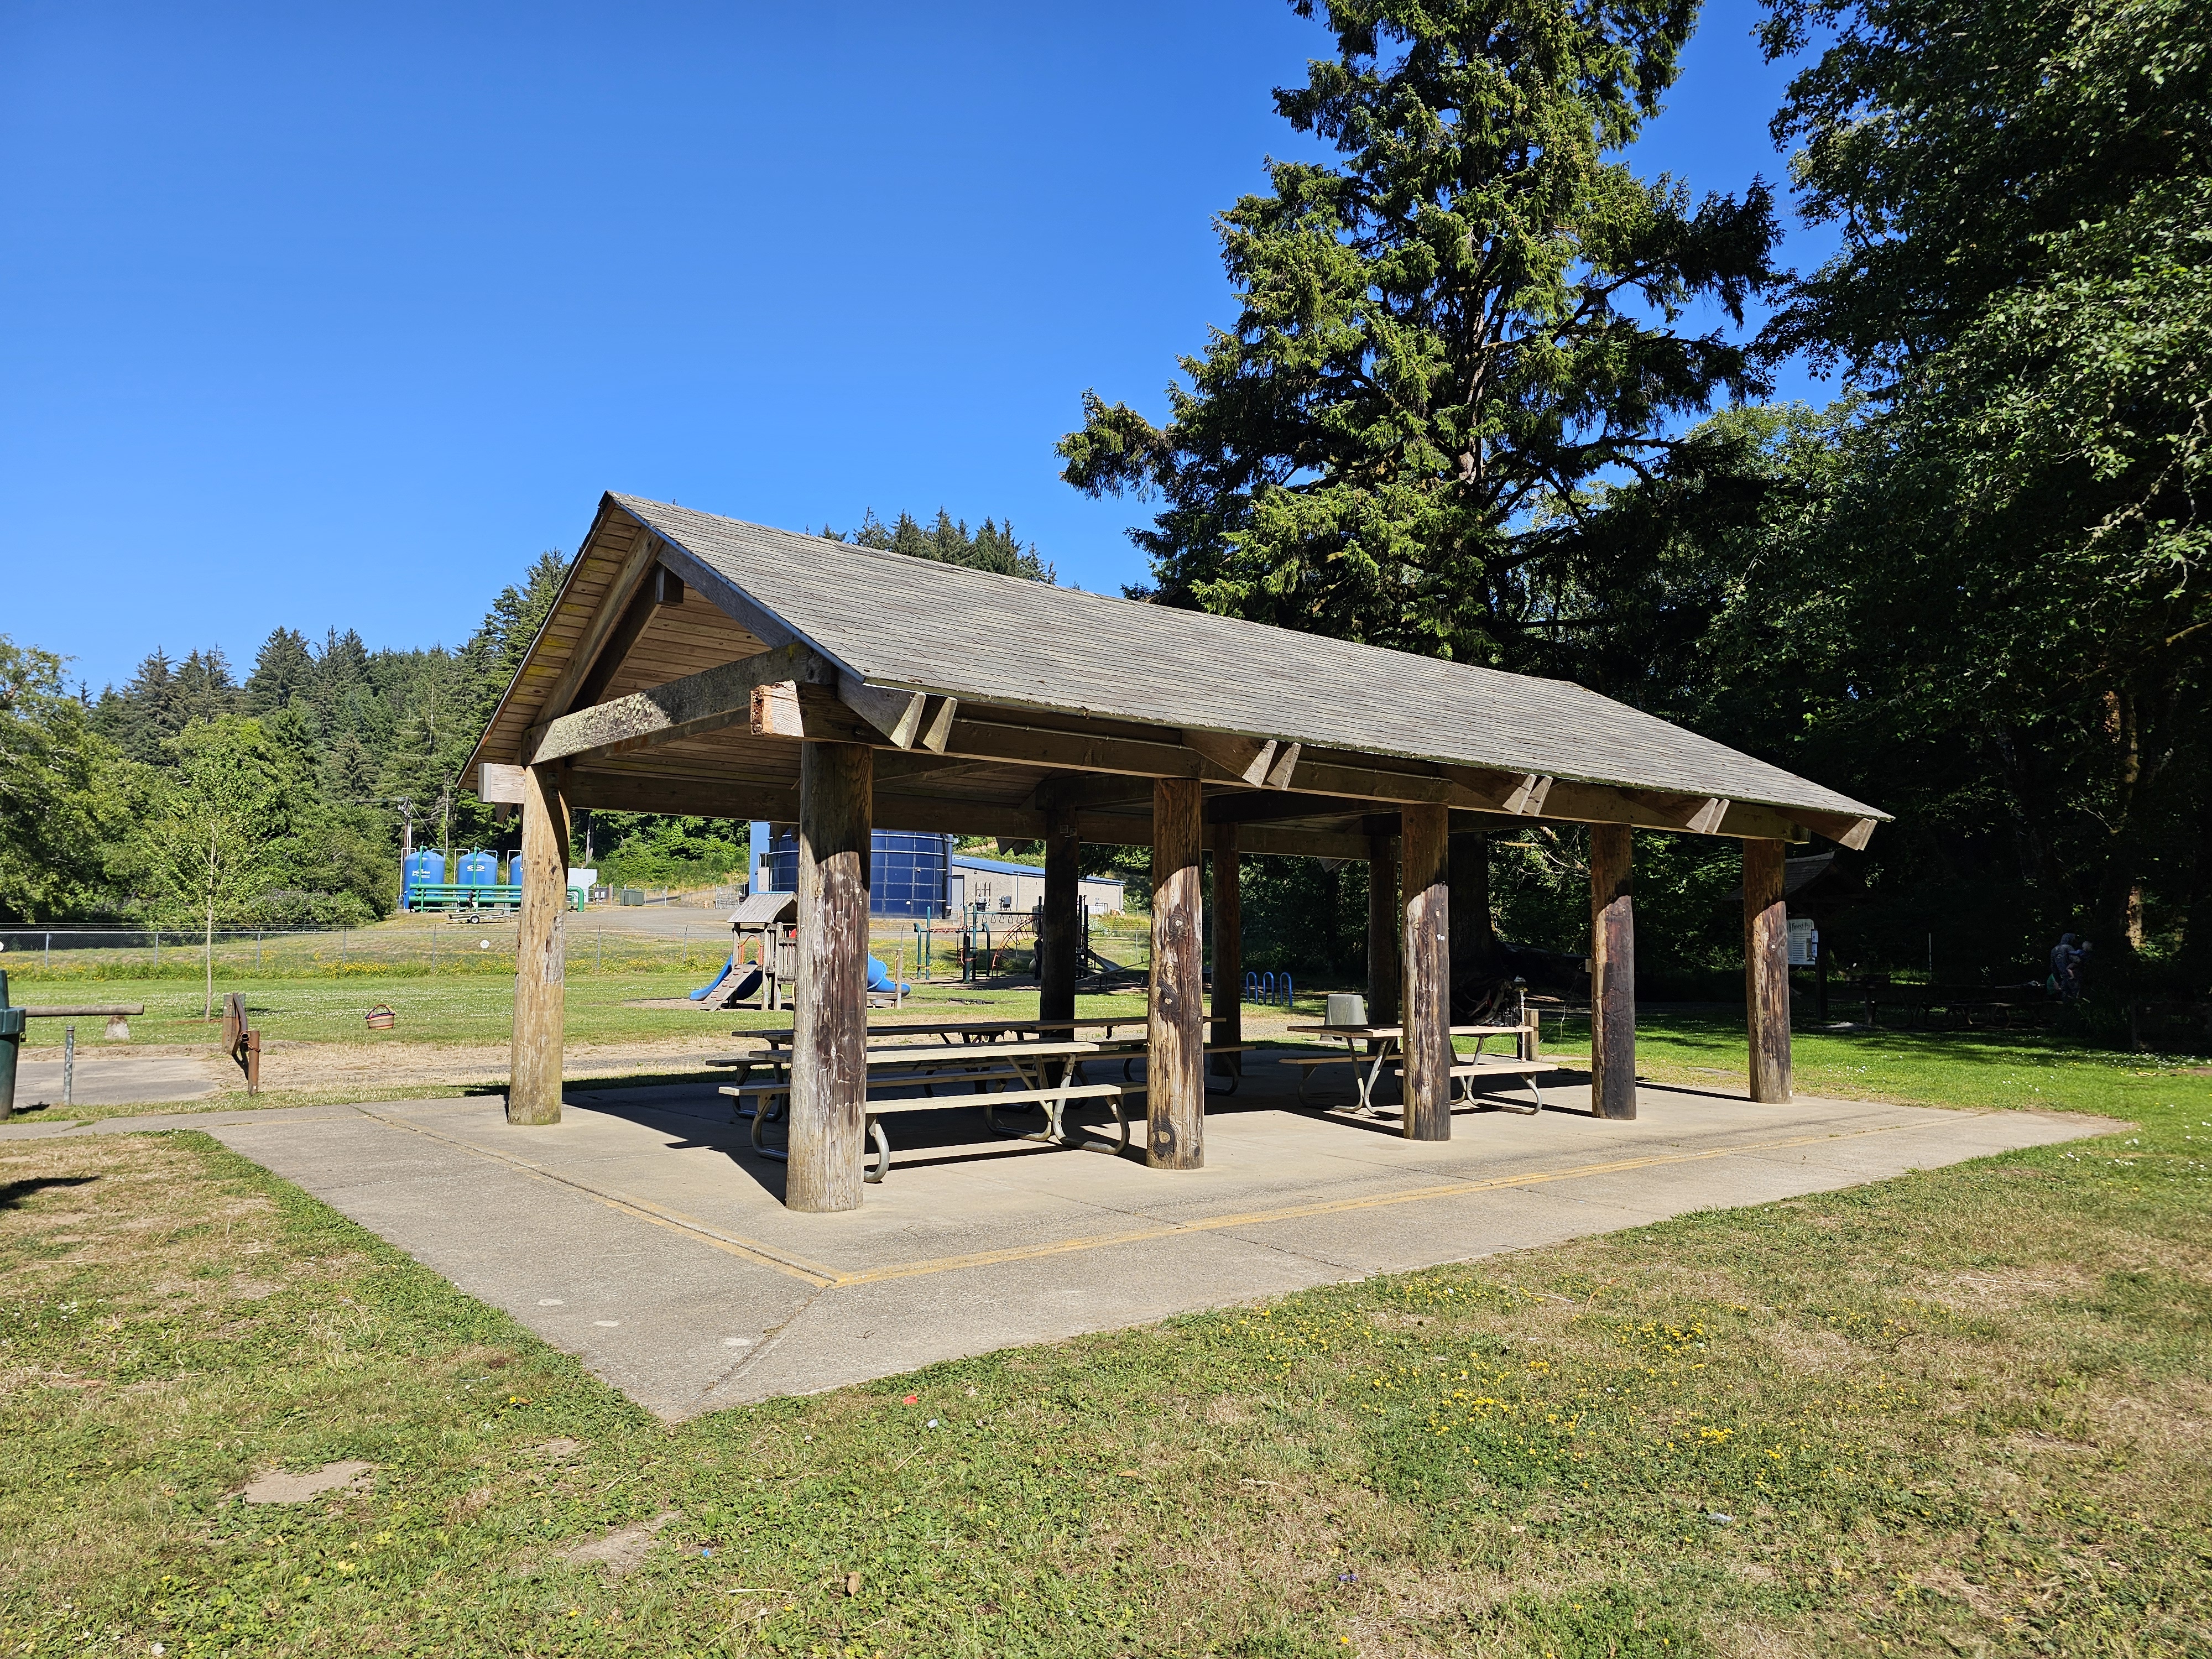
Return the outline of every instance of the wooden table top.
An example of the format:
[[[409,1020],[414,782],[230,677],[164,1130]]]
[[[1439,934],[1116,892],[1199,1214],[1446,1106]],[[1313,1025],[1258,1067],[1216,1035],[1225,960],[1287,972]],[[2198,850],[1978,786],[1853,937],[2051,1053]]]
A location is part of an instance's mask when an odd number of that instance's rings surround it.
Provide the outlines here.
[[[1402,1025],[1374,1026],[1347,1026],[1321,1024],[1293,1024],[1284,1028],[1289,1031],[1316,1032],[1352,1039],[1402,1039],[1405,1029]],[[1468,1025],[1448,1027],[1449,1034],[1455,1036],[1465,1036],[1511,1035],[1528,1029],[1520,1025]]]
[[[1036,1017],[988,1021],[896,1022],[869,1024],[867,1033],[871,1039],[881,1036],[983,1034],[1000,1035],[1024,1030],[1107,1028],[1139,1025],[1147,1022],[1144,1014],[1120,1016]],[[775,1046],[788,1046],[795,1036],[793,1027],[766,1030],[736,1030],[732,1036],[758,1039]]]

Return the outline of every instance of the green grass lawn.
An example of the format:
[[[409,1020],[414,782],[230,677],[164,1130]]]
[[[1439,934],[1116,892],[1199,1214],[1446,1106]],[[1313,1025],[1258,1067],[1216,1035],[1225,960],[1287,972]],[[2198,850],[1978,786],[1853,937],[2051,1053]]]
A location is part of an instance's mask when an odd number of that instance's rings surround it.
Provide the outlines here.
[[[2212,1654],[2207,1428],[2212,1425],[2212,1079],[2171,1061],[2068,1052],[2037,1040],[1823,1036],[1800,1039],[1802,1082],[1941,1103],[2059,1106],[2129,1119],[2136,1131],[1747,1210],[1705,1213],[1568,1246],[1321,1291],[662,1426],[519,1328],[284,1183],[194,1134],[0,1145],[0,1653],[255,1654],[1328,1655]],[[232,1496],[256,1472],[354,1459],[375,1466],[361,1489],[299,1505],[246,1506]],[[1686,1021],[1646,1041],[1653,1075],[1741,1067],[1725,1028]],[[629,1574],[563,1559],[575,1545],[671,1515]]]

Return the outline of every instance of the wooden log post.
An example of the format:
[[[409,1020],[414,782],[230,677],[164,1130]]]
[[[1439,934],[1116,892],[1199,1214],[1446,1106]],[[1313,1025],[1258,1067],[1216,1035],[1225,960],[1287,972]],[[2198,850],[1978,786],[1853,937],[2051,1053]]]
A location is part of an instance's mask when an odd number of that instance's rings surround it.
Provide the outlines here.
[[[872,815],[872,750],[862,744],[807,742],[802,745],[798,847],[798,994],[793,1030],[786,1204],[792,1211],[830,1212],[856,1209],[862,1201],[866,1100],[866,980]]]
[[[1241,875],[1237,824],[1230,821],[1213,826],[1212,872],[1212,914],[1213,957],[1210,1041],[1216,1044],[1240,1043],[1243,975],[1241,949]],[[1241,1074],[1243,1055],[1226,1054],[1216,1057],[1214,1070],[1220,1075]]]
[[[1440,805],[1407,805],[1402,811],[1404,1011],[1402,1132],[1408,1139],[1440,1142],[1450,1139],[1451,1064],[1449,808]]]
[[[1601,1119],[1633,1120],[1638,1115],[1635,1069],[1635,978],[1632,831],[1624,824],[1597,824],[1589,831],[1592,897],[1591,1014],[1593,1111]]]
[[[1397,1024],[1401,988],[1400,939],[1401,925],[1397,896],[1397,848],[1395,836],[1372,834],[1370,837],[1366,1011],[1370,1025],[1385,1026]]]
[[[1080,950],[1079,878],[1080,838],[1073,813],[1054,813],[1048,817],[1045,841],[1044,887],[1039,938],[1039,1015],[1045,1020],[1073,1018]],[[1063,1041],[1073,1036],[1073,1027],[1041,1029],[1042,1036]]]
[[[1742,843],[1747,1008],[1749,1044],[1749,1092],[1753,1101],[1785,1104],[1792,1099],[1790,998],[1788,974],[1788,931],[1784,886],[1786,844],[1779,841],[1755,839]]]
[[[1158,778],[1154,783],[1153,891],[1151,940],[1151,990],[1147,1050],[1147,1164],[1160,1169],[1196,1169],[1203,1166],[1204,1017],[1201,949],[1202,910],[1200,868],[1203,844],[1201,786],[1195,779]]]
[[[561,1121],[565,977],[564,916],[568,902],[568,813],[562,789],[562,767],[548,764],[524,769],[519,884],[522,890],[518,915],[518,946],[507,1121],[518,1125],[550,1125]]]

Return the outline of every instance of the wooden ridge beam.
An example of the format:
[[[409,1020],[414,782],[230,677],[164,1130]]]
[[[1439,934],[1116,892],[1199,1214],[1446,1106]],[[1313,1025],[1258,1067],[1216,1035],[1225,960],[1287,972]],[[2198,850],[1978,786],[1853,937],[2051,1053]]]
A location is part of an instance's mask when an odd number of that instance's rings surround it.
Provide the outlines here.
[[[758,727],[764,706],[773,719],[781,709],[784,688],[795,704],[800,686],[830,687],[838,677],[836,668],[806,647],[786,646],[723,665],[638,693],[567,714],[526,732],[523,747],[527,763],[540,764],[617,753],[717,730],[745,720]]]

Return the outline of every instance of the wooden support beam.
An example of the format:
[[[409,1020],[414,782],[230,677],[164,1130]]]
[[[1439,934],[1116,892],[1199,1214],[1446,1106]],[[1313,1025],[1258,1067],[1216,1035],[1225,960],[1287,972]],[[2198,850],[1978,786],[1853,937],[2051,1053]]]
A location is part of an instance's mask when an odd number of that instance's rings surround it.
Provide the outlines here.
[[[562,794],[562,769],[556,765],[528,768],[523,791],[517,957],[507,1120],[517,1125],[556,1124],[561,1119],[565,975],[563,921],[568,903],[568,809]]]
[[[1398,850],[1393,836],[1376,833],[1368,836],[1369,881],[1366,1008],[1370,1024],[1388,1025],[1398,1024],[1401,971],[1400,956],[1400,911],[1398,902]]]
[[[1747,1011],[1749,1043],[1749,1093],[1754,1102],[1785,1103],[1792,1100],[1790,995],[1788,972],[1788,938],[1784,842],[1771,841],[1746,841],[1742,845]]]
[[[1881,820],[1872,817],[1789,808],[1789,816],[1808,829],[1853,851],[1863,850]]]
[[[803,750],[799,825],[798,996],[793,1036],[785,1203],[790,1210],[830,1213],[856,1208],[861,1204],[866,1083],[866,967],[869,902],[872,750],[862,744],[807,744]]]
[[[653,531],[639,524],[630,548],[576,640],[565,663],[537,708],[545,717],[566,713],[576,705],[578,691],[605,652],[611,636],[622,624],[635,598],[657,566],[659,544]],[[526,738],[523,758],[528,759],[529,745]]]
[[[1591,960],[1592,1094],[1593,1111],[1600,1118],[1629,1120],[1638,1116],[1635,1070],[1635,977],[1632,830],[1626,825],[1600,823],[1590,830],[1593,945]]]
[[[770,695],[796,702],[799,686],[827,686],[835,683],[836,669],[805,647],[792,646],[759,653],[607,702],[568,713],[526,732],[523,752],[531,765],[590,758],[644,748],[754,720],[758,702],[755,694],[774,685],[783,689]]]
[[[1147,1049],[1147,1164],[1158,1169],[1196,1169],[1203,1166],[1204,1070],[1204,1000],[1201,955],[1201,790],[1195,779],[1161,779],[1155,785],[1151,988]]]
[[[638,582],[632,596],[568,702],[570,711],[598,703],[608,686],[620,671],[644,630],[662,608],[681,605],[685,586],[678,574],[655,563]]]
[[[951,696],[931,699],[923,718],[920,740],[922,747],[932,753],[941,754],[945,752],[959,706],[959,699]]]
[[[1404,968],[1402,1132],[1409,1140],[1439,1141],[1449,1139],[1451,1080],[1449,860],[1449,810],[1442,805],[1407,806],[1402,814],[1402,947]]]
[[[912,748],[921,730],[927,698],[923,693],[872,686],[851,675],[840,672],[836,684],[841,700],[895,748],[904,750]]]
[[[1517,816],[1529,815],[1540,808],[1541,801],[1553,780],[1534,773],[1518,773],[1460,765],[1444,765],[1438,769],[1444,778],[1474,799],[1449,801],[1447,804]]]
[[[854,742],[965,761],[1047,768],[1069,775],[1039,784],[1033,805],[1079,809],[1141,800],[1154,778],[1218,779],[1251,787],[1340,800],[1439,805],[1458,811],[1557,822],[1607,823],[1743,838],[1803,841],[1801,819],[1849,846],[1863,846],[1875,821],[1662,792],[1624,789],[1473,767],[1406,763],[1398,767],[1310,758],[1297,744],[1194,732],[1176,734],[1182,741],[1092,734],[999,718],[957,699],[866,685],[804,645],[793,643],[615,701],[575,710],[527,732],[524,756],[530,763],[592,758],[656,745],[746,721],[751,735],[799,741]]]
[[[1232,822],[1212,825],[1212,972],[1211,1041],[1218,1045],[1242,1042],[1241,1013],[1243,970],[1241,952],[1241,877],[1238,825]],[[1225,1073],[1241,1070],[1241,1055],[1225,1054],[1216,1057],[1216,1066]]]
[[[1364,860],[1369,856],[1370,841],[1366,836],[1348,832],[1333,832],[1279,828],[1269,824],[1239,824],[1238,829],[1240,854],[1304,856],[1344,860]],[[1086,836],[1087,839],[1105,842],[1106,836]]]
[[[520,805],[526,802],[526,768],[487,762],[480,765],[477,793],[479,801],[488,805]]]
[[[1080,836],[1075,816],[1071,814],[1048,814],[1044,838],[1044,885],[1039,938],[1039,1012],[1040,1019],[1073,1018],[1081,946],[1080,893]],[[1047,1030],[1040,1035],[1066,1039],[1073,1036],[1073,1027]]]
[[[1182,735],[1184,745],[1197,753],[1227,778],[1256,788],[1263,785],[1276,757],[1276,741],[1187,729]]]

